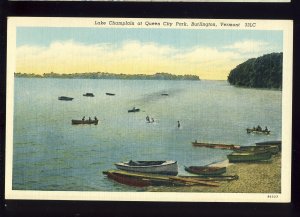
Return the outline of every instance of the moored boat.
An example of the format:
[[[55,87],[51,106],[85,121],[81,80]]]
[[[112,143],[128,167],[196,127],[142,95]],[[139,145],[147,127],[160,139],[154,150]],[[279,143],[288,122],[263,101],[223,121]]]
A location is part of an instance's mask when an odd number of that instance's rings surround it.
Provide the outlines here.
[[[119,170],[109,170],[102,173],[108,176],[107,177],[119,183],[128,185],[136,187],[159,186],[188,186],[201,185],[213,187],[219,187],[219,181],[231,181],[229,180],[222,180],[218,179],[217,181],[209,178],[204,178],[195,176],[193,177],[191,176],[187,177],[183,176],[163,175],[144,173],[131,172]]]
[[[61,97],[58,97],[58,100],[68,101],[72,101],[74,99],[71,97],[63,96],[59,96]]]
[[[178,173],[178,168],[177,161],[168,160],[166,161],[133,161],[132,160],[125,162],[115,163],[115,165],[118,169],[132,172],[149,173],[159,174],[168,175],[177,175]]]
[[[72,120],[72,125],[85,124],[92,124],[97,125],[98,124],[98,120],[91,120],[87,119],[89,120]]]
[[[193,146],[202,147],[210,148],[219,149],[225,149],[232,150],[239,149],[240,146],[231,144],[218,144],[214,143],[200,142],[194,141],[196,142],[192,142]]]
[[[266,145],[262,146],[241,146],[240,149],[234,151],[237,152],[245,152],[249,151],[253,152],[266,151],[270,151],[272,155],[273,154],[277,154],[279,151],[279,149],[277,145]]]
[[[232,162],[251,162],[264,161],[269,160],[272,156],[271,152],[266,150],[267,151],[250,151],[234,152],[228,155],[227,156],[229,160],[230,164]]]
[[[128,110],[128,113],[133,112],[139,112],[141,110],[138,108],[133,107],[132,109]]]
[[[106,95],[111,96],[115,96],[115,94],[113,93],[106,93]]]
[[[84,94],[83,95],[83,96],[90,97],[94,97],[94,94],[92,93],[86,93]]]
[[[275,140],[277,141],[267,141],[254,143],[257,145],[255,146],[277,146],[279,150],[280,151],[281,151],[282,143],[282,141],[278,140],[279,141]]]
[[[226,167],[222,167],[206,166],[191,166],[189,167],[185,167],[185,169],[187,172],[199,175],[208,176],[220,175],[226,172]]]

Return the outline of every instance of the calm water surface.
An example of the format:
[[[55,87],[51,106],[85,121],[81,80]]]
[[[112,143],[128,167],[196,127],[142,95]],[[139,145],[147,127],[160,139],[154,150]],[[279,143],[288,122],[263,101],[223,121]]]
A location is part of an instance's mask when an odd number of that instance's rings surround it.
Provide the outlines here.
[[[184,165],[204,165],[212,162],[225,160],[230,151],[201,148],[191,146],[193,140],[243,145],[250,145],[257,141],[281,139],[281,91],[272,90],[248,89],[232,87],[225,81],[166,81],[59,79],[15,78],[13,158],[13,189],[29,190],[88,191],[136,191],[137,189],[112,182],[103,175],[102,171],[114,169],[114,163],[129,160],[177,160],[179,165],[179,173],[185,176]],[[84,116],[93,118],[95,115],[100,121],[98,125],[84,126],[71,126],[71,119],[80,119]],[[272,133],[268,136],[247,134],[245,128],[259,125],[268,126]],[[74,97],[74,101],[59,101],[57,96],[67,96]],[[127,113],[134,106],[140,108],[142,112],[136,113]],[[145,119],[147,115],[154,118],[155,123],[146,123]],[[81,95],[87,92],[93,92],[96,97],[85,97]],[[106,96],[105,92],[113,92],[116,96]],[[180,128],[176,127],[178,119],[181,124]],[[161,96],[166,92],[170,96]]]

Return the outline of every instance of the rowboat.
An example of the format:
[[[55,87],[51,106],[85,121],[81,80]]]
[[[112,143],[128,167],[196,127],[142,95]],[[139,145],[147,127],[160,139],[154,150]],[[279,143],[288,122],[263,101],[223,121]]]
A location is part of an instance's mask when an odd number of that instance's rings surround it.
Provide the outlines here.
[[[106,93],[106,95],[112,96],[116,96],[115,95],[114,93]]]
[[[74,99],[71,97],[63,96],[59,96],[61,97],[58,97],[58,100],[68,101],[72,101]]]
[[[131,112],[139,112],[141,110],[138,108],[133,107],[132,109],[128,110],[129,114]]]
[[[269,135],[271,131],[269,130],[260,130],[247,128],[246,130],[248,134],[253,133],[258,134],[262,134]]]
[[[119,183],[128,185],[136,187],[159,186],[189,186],[200,185],[213,187],[217,187],[220,185],[218,181],[216,181],[195,176],[194,177],[190,176],[189,177],[181,176],[160,175],[154,174],[141,173],[124,171],[120,170],[110,170],[108,171],[104,171],[103,174],[107,175],[108,178],[113,180]]]
[[[257,147],[258,146],[277,146],[279,150],[280,151],[281,151],[282,143],[282,141],[265,141],[263,142],[259,142],[255,143]]]
[[[90,97],[94,97],[94,94],[92,93],[86,93],[84,94],[83,95],[83,96]]]
[[[253,152],[249,151],[245,151],[243,152],[234,152],[228,155],[227,156],[229,160],[229,162],[252,162],[261,161],[265,161],[270,159],[272,155],[270,151],[255,151]]]
[[[220,175],[226,172],[226,167],[222,167],[206,166],[191,166],[189,167],[185,167],[185,170],[188,172],[199,175],[208,176]]]
[[[169,94],[167,93],[163,93],[160,95],[165,96],[169,96]]]
[[[217,149],[221,149],[234,150],[239,149],[240,146],[235,145],[231,144],[218,144],[214,143],[200,142],[194,141],[196,142],[192,142],[193,146],[201,147],[212,148]]]
[[[145,173],[163,174],[166,175],[177,175],[178,173],[178,168],[177,161],[167,160],[169,161],[133,161],[132,160],[125,162],[115,163],[115,165],[118,169],[127,171]]]
[[[241,146],[240,149],[234,151],[239,152],[253,152],[264,151],[268,151],[272,153],[270,154],[277,154],[279,151],[279,149],[277,145],[263,145],[259,146]]]
[[[97,125],[98,124],[98,120],[91,120],[87,119],[89,120],[72,120],[72,125],[85,124],[92,124]]]

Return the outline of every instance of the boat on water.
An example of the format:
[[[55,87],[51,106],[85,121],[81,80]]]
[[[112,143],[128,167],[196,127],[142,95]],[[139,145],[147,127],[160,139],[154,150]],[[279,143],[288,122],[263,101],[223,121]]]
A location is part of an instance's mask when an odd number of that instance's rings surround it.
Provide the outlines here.
[[[83,96],[90,97],[94,97],[94,94],[92,93],[86,93],[84,94],[83,95]]]
[[[254,162],[265,161],[271,159],[272,155],[272,154],[270,151],[267,150],[263,151],[250,151],[234,152],[226,156],[228,158],[230,163],[239,162]]]
[[[208,176],[212,176],[224,174],[226,171],[226,167],[222,167],[206,166],[188,166],[190,167],[185,167],[185,169],[187,172],[199,175]]]
[[[133,107],[132,109],[128,110],[128,113],[133,112],[139,112],[141,110],[138,108]]]
[[[58,100],[68,101],[72,101],[74,99],[71,97],[63,96],[59,96],[61,97],[58,97]]]
[[[274,155],[277,154],[279,151],[279,147],[276,145],[266,145],[262,146],[241,146],[240,149],[234,151],[237,152],[254,152],[263,151],[267,151],[272,152],[270,153]]]
[[[200,147],[212,148],[217,149],[221,149],[234,150],[239,149],[240,146],[231,144],[220,144],[214,143],[200,142],[194,141],[196,142],[192,142],[193,146]]]
[[[108,171],[104,171],[103,174],[107,175],[108,178],[113,180],[119,183],[128,185],[136,187],[159,186],[189,186],[200,185],[214,187],[220,186],[219,181],[226,181],[221,179],[215,180],[213,179],[194,176],[184,176],[164,175],[144,173],[131,172],[119,170],[110,170]]]
[[[164,161],[134,161],[130,160],[125,162],[115,163],[115,165],[118,169],[131,172],[150,173],[156,174],[171,175],[177,175],[178,173],[178,168],[177,161],[170,160]]]
[[[92,120],[86,119],[88,120],[72,120],[72,125],[86,124],[91,125],[92,124],[97,125],[98,124],[98,120]]]
[[[169,96],[169,94],[167,93],[163,93],[160,95],[165,96]]]
[[[252,133],[257,134],[263,134],[268,135],[272,132],[269,130],[260,130],[248,128],[246,130],[248,134]]]
[[[115,96],[115,94],[113,93],[106,93],[106,95],[111,96]]]
[[[274,140],[276,141],[266,141],[254,143],[257,145],[255,146],[277,146],[279,150],[280,151],[281,151],[282,143],[282,141],[278,140]]]

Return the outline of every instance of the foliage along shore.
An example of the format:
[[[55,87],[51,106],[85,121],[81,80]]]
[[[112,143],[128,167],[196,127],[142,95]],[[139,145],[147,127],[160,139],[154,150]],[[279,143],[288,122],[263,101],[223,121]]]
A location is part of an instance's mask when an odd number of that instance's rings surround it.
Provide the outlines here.
[[[15,77],[30,78],[58,78],[85,79],[122,79],[143,80],[200,80],[199,76],[193,75],[175,75],[168,73],[157,73],[152,75],[138,74],[128,75],[130,74],[119,74],[107,73],[99,72],[83,73],[61,74],[50,72],[52,73],[45,73],[42,75],[33,74],[21,73],[14,73]]]
[[[228,77],[228,82],[232,85],[243,87],[260,88],[269,88],[282,89],[282,71],[283,53],[270,53],[272,54],[267,54],[257,58],[253,58],[248,60],[243,63],[239,64],[236,68],[231,71]]]

